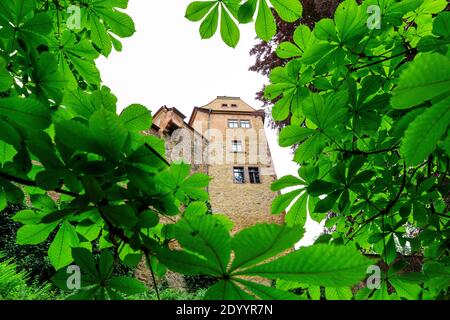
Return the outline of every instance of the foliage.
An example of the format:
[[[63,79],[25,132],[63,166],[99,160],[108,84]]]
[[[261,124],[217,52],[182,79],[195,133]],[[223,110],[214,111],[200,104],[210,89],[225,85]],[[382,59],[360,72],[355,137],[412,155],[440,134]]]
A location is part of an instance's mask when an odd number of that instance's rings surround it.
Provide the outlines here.
[[[27,273],[30,279],[43,283],[49,280],[54,272],[54,270],[47,256],[47,251],[51,241],[49,239],[37,246],[22,246],[16,244],[16,237],[17,231],[20,227],[20,224],[12,220],[13,215],[22,209],[22,206],[10,205],[0,213],[0,251],[2,252],[5,259],[13,259],[16,265],[16,269]]]
[[[315,23],[324,18],[331,18],[340,0],[303,0],[301,2],[303,6],[303,15],[301,19],[293,23],[285,22],[274,12],[277,28],[277,32],[273,38],[268,42],[261,40],[251,48],[250,55],[254,56],[255,61],[249,70],[268,76],[273,68],[283,66],[291,59],[282,59],[276,54],[276,49],[280,43],[287,41],[293,41],[293,36],[297,27],[301,24],[313,27]],[[264,96],[264,87],[256,95],[256,99],[262,102],[264,107],[269,115],[272,107],[279,99],[270,100]],[[274,129],[280,129],[290,123],[290,116],[282,121],[277,121],[268,116],[268,121]]]
[[[32,282],[32,285],[29,285],[29,275],[24,271],[17,272],[15,264],[12,259],[5,259],[0,252],[0,300],[53,300],[56,298],[62,299],[64,297],[57,295],[53,287],[49,283],[42,285]]]
[[[203,20],[200,27],[200,34],[203,39],[207,39],[212,37],[216,33],[219,22],[219,14],[220,16],[220,32],[223,40],[229,47],[235,47],[239,41],[240,35],[239,29],[237,23],[243,24],[251,22],[256,15],[255,28],[258,37],[268,42],[276,33],[277,28],[275,18],[268,4],[270,2],[279,16],[285,21],[294,22],[302,16],[303,6],[298,0],[248,0],[241,4],[242,0],[215,0],[213,1],[196,1],[191,3],[186,10],[186,18],[194,22]]]
[[[313,29],[305,25],[297,26],[292,41],[281,43],[276,50],[279,57],[288,61],[285,66],[274,68],[270,74],[271,84],[265,88],[265,97],[270,100],[278,99],[272,110],[274,120],[282,121],[290,117],[290,124],[280,132],[280,146],[298,145],[293,160],[300,165],[299,177],[283,177],[272,185],[274,191],[296,186],[295,190],[277,197],[272,208],[273,213],[279,213],[292,204],[286,216],[287,225],[303,227],[308,211],[312,219],[321,222],[330,210],[336,214],[325,223],[333,230],[329,242],[335,244],[354,244],[367,254],[378,254],[388,267],[380,290],[362,290],[356,298],[389,299],[426,299],[442,297],[448,290],[449,262],[448,258],[449,214],[445,200],[449,194],[449,164],[448,135],[450,120],[448,76],[450,72],[448,15],[446,1],[413,1],[403,2],[366,0],[359,4],[352,0],[346,0],[338,6],[333,19],[323,19],[316,23]],[[407,273],[408,266],[406,254],[424,257],[422,270],[418,273]],[[380,28],[368,28],[371,17],[368,6],[380,4],[382,18]],[[436,274],[438,268],[443,274]]]
[[[194,292],[187,292],[170,288],[165,289],[160,291],[159,295],[161,300],[202,300],[205,293],[205,289],[198,290]],[[143,294],[127,296],[126,299],[129,300],[157,300],[158,298],[154,291],[149,291]]]
[[[183,277],[186,284],[186,288],[189,293],[194,293],[208,288],[216,282],[216,279],[212,277],[203,275],[197,275],[191,276],[187,275]]]
[[[248,276],[293,282],[305,287],[326,287],[325,291],[349,298],[348,289],[364,278],[368,266],[377,262],[362,256],[359,250],[378,253],[389,267],[382,286],[375,294],[361,290],[355,297],[395,297],[387,294],[389,285],[395,287],[396,297],[412,298],[401,293],[414,288],[422,298],[437,298],[448,288],[448,217],[442,195],[447,194],[442,181],[448,177],[448,90],[446,86],[448,58],[448,16],[439,13],[446,7],[446,1],[408,1],[407,7],[393,1],[383,1],[383,27],[379,30],[366,28],[367,6],[376,2],[368,0],[359,5],[349,0],[339,6],[333,19],[318,22],[313,31],[301,24],[294,34],[294,43],[282,43],[277,51],[280,56],[292,60],[284,67],[273,69],[266,95],[271,98],[281,97],[273,112],[280,121],[291,115],[291,125],[280,134],[281,145],[301,144],[293,159],[300,164],[299,177],[285,177],[273,185],[274,191],[294,186],[299,188],[276,199],[273,205],[274,214],[281,212],[294,202],[286,217],[287,225],[258,224],[231,236],[229,222],[224,216],[206,214],[208,195],[205,189],[211,179],[203,174],[189,175],[190,167],[183,163],[169,164],[163,157],[160,140],[140,134],[152,123],[151,113],[135,103],[118,115],[115,96],[103,85],[94,61],[100,55],[108,56],[113,49],[122,50],[118,38],[131,36],[135,29],[131,18],[121,11],[127,7],[127,0],[7,0],[0,3],[0,208],[29,199],[32,208],[18,212],[13,220],[24,225],[17,231],[17,244],[40,245],[52,234],[56,234],[48,249],[49,260],[58,271],[52,280],[67,290],[67,266],[74,263],[82,268],[81,289],[69,295],[70,299],[120,299],[128,295],[145,294],[147,288],[135,279],[113,274],[112,269],[120,262],[134,268],[144,257],[152,274],[162,276],[167,268],[188,275],[208,275],[218,280],[204,295],[209,299],[298,299],[302,297],[281,289],[267,286],[248,280]],[[229,1],[196,2],[187,9],[190,20],[204,19],[200,28],[203,37],[214,35],[220,20],[222,38],[230,46],[236,45],[240,35],[234,21],[249,22],[256,13],[256,29],[261,38],[269,39],[275,32],[266,0],[241,2]],[[318,221],[331,209],[338,215],[326,223],[337,226],[330,244],[323,243],[287,253],[301,237],[307,211]],[[402,264],[392,264],[397,254],[396,240],[404,247],[408,240],[412,252],[425,255],[423,273],[401,275]],[[270,1],[282,19],[295,22],[303,13],[299,1]],[[70,22],[78,17],[68,7],[80,3],[80,25],[74,27]],[[423,72],[423,63],[440,62],[442,67]],[[409,224],[419,229],[419,236],[406,237]],[[92,252],[99,249],[103,252],[97,262]],[[432,130],[424,132],[423,127],[431,120]],[[168,245],[177,240],[181,249]],[[416,140],[417,153],[410,152]]]
[[[26,201],[31,207],[16,213],[12,219],[22,225],[17,232],[17,243],[21,245],[42,245],[49,238],[48,258],[57,272],[53,277],[54,283],[67,291],[67,266],[76,263],[82,270],[81,290],[69,294],[69,299],[120,299],[128,295],[146,293],[146,287],[135,279],[112,272],[114,266],[122,263],[133,269],[144,257],[152,274],[162,276],[167,268],[189,275],[208,275],[219,281],[206,292],[207,298],[298,298],[292,294],[245,280],[247,275],[278,279],[287,278],[318,285],[350,286],[364,278],[367,266],[372,263],[351,246],[339,248],[318,246],[278,257],[301,238],[301,229],[275,225],[259,225],[242,231],[232,238],[230,234],[230,223],[225,216],[208,214],[206,187],[211,179],[203,174],[189,175],[190,167],[183,163],[169,164],[164,158],[160,140],[140,133],[151,125],[152,116],[144,106],[133,104],[117,114],[117,99],[102,82],[94,61],[99,55],[108,56],[113,49],[121,51],[120,38],[131,36],[135,29],[132,20],[122,10],[127,8],[128,0],[105,0],[7,0],[0,3],[0,151],[0,206],[2,210],[8,203],[22,204]],[[236,28],[228,10],[239,15],[237,1],[219,1],[209,5],[214,13],[206,18],[211,32],[220,10],[222,38],[230,45],[235,45],[237,38]],[[280,16],[290,21],[300,17],[302,7],[295,1],[284,2],[271,0]],[[181,243],[182,250],[168,249],[173,240]],[[248,4],[245,13],[249,17],[254,11]],[[344,270],[349,270],[345,277],[335,278]],[[198,18],[205,10],[196,11],[192,14]],[[262,245],[257,247],[253,246],[254,241]],[[95,259],[98,249],[101,257]]]

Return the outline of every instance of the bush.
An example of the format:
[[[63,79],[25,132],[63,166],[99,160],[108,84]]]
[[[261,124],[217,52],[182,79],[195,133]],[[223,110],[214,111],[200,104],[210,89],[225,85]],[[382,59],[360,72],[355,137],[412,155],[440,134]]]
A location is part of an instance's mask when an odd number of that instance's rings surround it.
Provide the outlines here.
[[[48,240],[38,246],[26,245],[25,246],[16,244],[16,234],[21,225],[13,221],[12,218],[16,212],[24,209],[24,207],[10,204],[4,211],[0,212],[0,250],[6,259],[13,258],[16,264],[17,270],[26,272],[30,278],[34,279],[40,283],[43,283],[49,280],[54,273],[54,269],[49,260],[47,254],[48,248],[52,240],[54,235],[51,235]]]
[[[0,252],[0,300],[50,300],[61,299],[64,297],[59,295],[54,291],[52,285],[48,283],[41,285],[36,281],[32,281],[28,273],[24,271],[17,271],[17,267],[13,260],[14,259],[5,259]]]
[[[184,279],[189,293],[195,293],[199,291],[200,290],[206,289],[213,285],[213,284],[218,281],[214,278],[210,276],[204,275],[197,275],[193,276],[184,276]]]
[[[206,289],[199,290],[194,293],[191,293],[183,291],[170,288],[167,288],[159,292],[161,300],[202,300],[206,292]],[[125,297],[128,300],[157,300],[157,296],[155,290],[150,291],[140,295],[134,295]]]

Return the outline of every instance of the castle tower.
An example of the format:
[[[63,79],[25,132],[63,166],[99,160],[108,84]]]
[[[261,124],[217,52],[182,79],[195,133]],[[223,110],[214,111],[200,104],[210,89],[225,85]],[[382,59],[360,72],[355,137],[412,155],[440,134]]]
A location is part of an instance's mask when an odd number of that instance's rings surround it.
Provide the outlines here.
[[[272,201],[277,194],[270,190],[271,183],[277,179],[264,129],[265,114],[263,110],[256,110],[238,97],[231,97],[219,96],[207,105],[194,108],[188,124],[192,128],[203,135],[208,142],[204,151],[203,161],[207,163],[206,169],[208,175],[212,178],[208,191],[213,212],[228,215],[235,224],[234,231],[251,226],[259,222],[281,222],[283,217],[271,215],[270,210]]]
[[[190,164],[193,172],[201,172],[207,174],[212,178],[208,190],[213,213],[219,213],[227,215],[234,223],[233,233],[257,223],[282,223],[283,215],[271,215],[270,210],[272,201],[277,194],[270,190],[271,183],[276,180],[276,176],[264,129],[264,123],[265,115],[263,110],[256,110],[237,97],[222,97],[217,98],[203,107],[195,107],[188,122],[183,114],[176,108],[161,107],[153,116],[152,127],[143,134],[157,136],[165,140],[166,158],[172,162],[181,160]],[[170,271],[165,278],[171,288],[184,288],[185,284],[182,276]],[[150,283],[151,275],[143,260],[135,272],[136,277],[146,283]]]

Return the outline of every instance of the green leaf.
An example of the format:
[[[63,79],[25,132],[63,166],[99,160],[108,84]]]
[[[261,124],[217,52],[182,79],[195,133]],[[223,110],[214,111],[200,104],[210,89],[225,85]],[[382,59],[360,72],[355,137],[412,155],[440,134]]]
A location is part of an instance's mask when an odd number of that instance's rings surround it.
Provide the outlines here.
[[[154,227],[158,224],[159,220],[159,219],[158,215],[154,212],[150,210],[144,210],[139,216],[139,222],[138,226],[141,228],[150,228]]]
[[[450,92],[450,73],[447,71],[450,70],[450,58],[436,53],[425,53],[416,57],[400,75],[398,86],[394,89],[391,103],[394,108],[401,109],[406,109],[422,103],[426,101],[431,100],[441,95],[448,95]]]
[[[446,11],[448,12],[443,12],[438,15],[435,19],[433,25],[433,34],[440,36],[449,38],[450,36],[450,12]]]
[[[292,101],[293,95],[288,93],[285,93],[283,97],[273,106],[272,111],[272,116],[274,120],[278,121],[282,121],[289,117],[290,110],[290,106]]]
[[[401,146],[400,151],[406,161],[407,165],[416,165],[422,162],[430,154],[435,150],[437,143],[448,129],[450,121],[450,110],[449,106],[450,102],[450,98],[447,98],[429,108],[415,119],[409,126],[405,133],[405,137]]]
[[[269,7],[266,0],[260,0],[259,5],[258,12],[255,24],[255,29],[258,37],[265,41],[270,41],[276,33],[277,28],[275,20]],[[256,1],[255,4],[256,6]]]
[[[308,186],[307,190],[310,195],[314,196],[318,196],[330,193],[336,189],[336,185],[332,183],[326,181],[320,180],[316,180],[311,183]]]
[[[7,200],[6,193],[1,190],[3,188],[0,188],[0,211],[2,211],[6,208],[8,204]]]
[[[98,47],[103,55],[107,57],[111,52],[112,50],[112,45],[110,37],[106,30],[104,26],[98,18],[93,18],[90,23],[91,37],[92,42]]]
[[[331,41],[339,42],[339,40],[335,26],[333,20],[329,19],[323,19],[316,23],[316,24],[314,28],[314,36],[318,39],[320,40]]]
[[[43,215],[36,212],[32,210],[23,210],[18,212],[17,212],[12,219],[13,219],[13,221],[28,225],[32,224],[33,225],[39,224],[43,216]],[[3,191],[2,194],[4,194]]]
[[[185,216],[176,224],[174,229],[175,237],[184,248],[204,256],[208,261],[208,265],[220,273],[225,273],[230,258],[231,246],[231,238],[226,228],[217,220],[212,216],[206,215],[204,216]]]
[[[355,0],[346,0],[339,4],[334,16],[337,31],[340,39],[342,43],[348,43],[354,39],[366,34],[368,29],[367,28],[367,15],[356,2]]]
[[[192,175],[188,177],[181,183],[181,187],[184,188],[203,188],[207,187],[211,178],[205,174],[199,173]]]
[[[338,288],[334,288],[328,287],[325,290],[325,295],[328,301],[329,300],[351,300],[353,296],[351,289],[347,287]]]
[[[286,188],[299,185],[304,185],[305,183],[304,181],[296,177],[291,175],[287,175],[275,181],[271,184],[271,190],[274,191],[279,191]]]
[[[100,277],[96,267],[95,261],[93,256],[90,251],[84,248],[72,248],[72,256],[77,266],[78,265],[81,269],[81,270],[85,272],[95,279],[100,280]]]
[[[308,195],[305,191],[296,201],[289,210],[285,217],[285,221],[288,226],[293,227],[302,227],[305,225],[307,218],[307,213]]]
[[[13,83],[13,79],[10,74],[6,68],[6,64],[5,60],[1,57],[0,58],[0,92],[2,92],[6,91],[10,88]]]
[[[196,1],[191,3],[190,3],[186,10],[185,17],[189,20],[195,22],[199,21],[204,18],[209,11],[217,4],[217,1]]]
[[[283,42],[277,47],[276,52],[279,58],[286,59],[301,56],[302,52],[298,47],[290,42]]]
[[[339,190],[327,195],[327,197],[319,201],[316,205],[314,211],[316,213],[326,213],[332,209],[337,200],[341,194],[341,190]]]
[[[216,33],[218,25],[219,15],[219,5],[216,5],[210,12],[200,25],[200,29],[199,29],[201,37],[201,39],[208,39],[210,38]]]
[[[127,129],[131,131],[142,131],[150,129],[152,120],[151,112],[144,106],[139,104],[133,104],[124,109],[120,115],[120,118]]]
[[[14,158],[17,154],[17,152],[14,148],[14,147],[2,141],[0,141],[0,164],[4,164],[8,162],[13,161]]]
[[[17,233],[17,238],[16,243],[20,245],[34,245],[39,244],[45,241],[53,230],[57,227],[57,223],[53,223],[51,224],[25,225],[20,228]]]
[[[122,149],[128,136],[128,132],[117,115],[104,109],[102,109],[95,112],[90,119],[89,124],[90,130],[101,147],[104,154],[110,156],[113,160],[117,160],[120,158]]]
[[[100,258],[99,265],[99,269],[102,281],[110,278],[112,274],[114,266],[114,259],[112,254],[109,250],[105,250],[101,253]]]
[[[320,43],[307,47],[306,47],[302,57],[301,60],[304,64],[310,65],[315,63],[325,56],[333,50],[335,49],[335,46],[329,43]]]
[[[141,282],[134,278],[132,278],[124,276],[119,276],[121,277],[113,277],[108,283],[109,286],[114,289],[121,292],[129,295],[138,294],[142,293],[147,291],[147,287]]]
[[[5,143],[13,146],[17,149],[20,149],[20,146],[21,138],[18,132],[12,125],[7,122],[0,119],[0,140],[4,141]]]
[[[104,22],[106,22],[111,29],[111,31],[117,35],[122,38],[132,36],[135,32],[135,26],[133,20],[126,14],[122,12],[114,10],[100,9],[96,9],[101,15]]]
[[[362,255],[355,249],[350,247],[338,246],[332,246],[324,244],[309,246],[305,247],[271,262],[248,269],[239,273],[241,274],[265,277],[271,279],[280,279],[299,282],[311,285],[337,287],[350,286],[354,285],[364,278],[366,274],[367,267],[374,263]]]
[[[337,103],[339,97],[343,101],[345,98],[345,96],[336,95],[326,100],[321,95],[317,94],[312,94],[307,98],[305,99],[303,111],[306,117],[316,124],[320,128],[326,130],[330,127],[337,123],[341,122],[343,118],[348,111],[342,107],[344,103],[340,102]]]
[[[450,133],[449,133],[443,143],[443,146],[448,156],[450,156]]]
[[[418,300],[419,298],[420,293],[423,289],[417,284],[404,281],[398,278],[390,278],[389,281],[392,285],[396,291],[399,296],[405,298],[409,300]]]
[[[209,263],[206,259],[199,256],[182,251],[164,249],[160,249],[157,255],[159,261],[170,269],[176,272],[182,273],[186,275],[193,275],[202,274],[215,275],[219,274],[216,268]]]
[[[6,98],[0,99],[0,115],[4,116],[29,130],[41,130],[47,128],[50,124],[50,111],[36,100],[29,98],[23,98],[15,97],[13,98]]]
[[[238,21],[241,23],[248,23],[252,21],[258,2],[258,0],[248,0],[240,6],[238,13]]]
[[[315,157],[319,155],[325,146],[325,141],[322,135],[314,135],[302,143],[297,149],[294,156],[294,161],[300,164],[310,160]]]
[[[294,22],[302,17],[303,9],[302,5],[301,5],[300,1],[296,0],[270,0],[275,9],[282,19],[287,22]]]
[[[135,211],[132,207],[125,205],[113,205],[115,206],[102,207],[99,209],[106,218],[112,223],[117,226],[124,226],[130,228],[134,226],[138,223],[138,219]]]
[[[61,226],[49,248],[48,254],[50,261],[55,269],[58,270],[70,264],[73,260],[71,253],[71,248],[77,246],[79,242],[75,229],[69,222],[65,221]]]
[[[300,240],[303,235],[303,230],[299,230],[298,228],[290,228],[285,225],[269,224],[257,224],[254,226],[243,230],[234,236],[232,243],[232,248],[235,254],[235,258],[230,270],[234,270],[252,265],[253,265],[277,254],[291,248]]]
[[[220,27],[221,36],[224,42],[229,46],[233,48],[235,48],[239,41],[240,36],[240,32],[238,27],[236,25],[232,18],[228,13],[226,10],[224,5],[222,6],[221,15],[221,29]]]
[[[67,120],[55,123],[55,128],[56,138],[57,144],[62,144],[74,150],[86,151],[87,152],[97,153],[101,152],[101,149],[93,134],[90,132],[88,127],[75,120]]]
[[[279,143],[281,147],[287,147],[295,144],[299,144],[312,135],[316,133],[316,131],[311,129],[306,128],[296,125],[289,125],[282,129],[282,130],[279,137]]]
[[[248,281],[240,279],[235,280],[243,285],[262,300],[302,300],[301,297],[293,293],[266,286],[253,282]]]
[[[234,281],[226,280],[220,280],[209,288],[205,295],[205,300],[254,300],[255,298],[250,295],[239,287]]]
[[[274,214],[279,214],[283,212],[291,203],[303,190],[304,189],[296,189],[298,190],[291,191],[287,193],[283,194],[277,196],[272,203],[271,209],[271,213]]]

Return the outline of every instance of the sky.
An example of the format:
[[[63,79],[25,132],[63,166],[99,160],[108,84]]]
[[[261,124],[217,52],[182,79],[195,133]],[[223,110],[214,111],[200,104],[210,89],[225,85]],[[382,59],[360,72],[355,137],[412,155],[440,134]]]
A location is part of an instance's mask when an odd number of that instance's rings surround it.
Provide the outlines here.
[[[248,53],[257,41],[253,24],[240,25],[241,36],[239,44],[233,49],[223,43],[218,32],[213,39],[201,40],[198,29],[201,23],[193,23],[184,18],[186,8],[192,0],[166,0],[162,1],[142,0],[133,0],[126,11],[134,20],[137,32],[130,38],[122,39],[123,47],[122,52],[113,52],[107,59],[102,57],[97,60],[104,84],[109,87],[118,99],[119,111],[132,103],[139,103],[147,107],[154,113],[162,106],[175,107],[188,117],[195,106],[204,106],[218,96],[238,96],[257,110],[262,107],[262,103],[254,98],[268,80],[264,76],[248,70],[255,60]],[[291,149],[278,147],[277,133],[269,128],[265,128],[274,164],[278,177],[290,174],[297,175],[297,165],[292,162],[293,155]],[[307,224],[307,233],[301,243],[308,244],[320,231],[319,225],[309,220]]]

